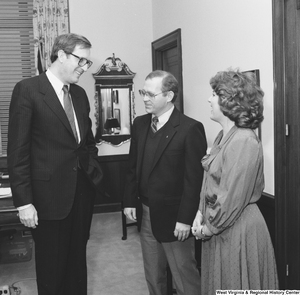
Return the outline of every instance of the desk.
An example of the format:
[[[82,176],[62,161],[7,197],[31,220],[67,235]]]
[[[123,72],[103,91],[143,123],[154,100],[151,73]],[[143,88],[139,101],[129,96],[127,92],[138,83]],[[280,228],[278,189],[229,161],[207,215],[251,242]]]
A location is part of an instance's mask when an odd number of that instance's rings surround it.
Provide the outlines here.
[[[19,217],[17,215],[17,210],[14,206],[12,197],[7,197],[9,198],[0,198],[0,231],[4,229],[6,230],[10,228],[23,230],[27,228],[26,227],[20,223]],[[0,157],[0,172],[2,172],[7,175],[7,157]],[[9,187],[9,179],[8,177],[4,177],[1,175],[0,179],[0,183],[2,187]]]
[[[12,197],[7,197],[9,198],[1,198],[0,201],[0,237],[4,235],[10,235],[16,232],[16,230],[23,230],[27,228],[22,224],[21,223],[18,216],[17,215],[18,210],[14,207]],[[13,229],[13,231],[10,230]]]
[[[0,198],[0,260],[1,264],[8,263],[29,261],[32,257],[33,240],[31,236],[30,229],[26,228],[20,221],[17,215],[18,210],[14,207],[12,197],[6,198]]]

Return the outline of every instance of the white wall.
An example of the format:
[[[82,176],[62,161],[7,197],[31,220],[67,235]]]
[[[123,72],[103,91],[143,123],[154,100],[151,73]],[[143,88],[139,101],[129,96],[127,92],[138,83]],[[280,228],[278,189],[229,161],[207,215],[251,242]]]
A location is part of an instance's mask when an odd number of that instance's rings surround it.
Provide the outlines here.
[[[264,103],[265,109],[264,113],[265,119],[262,125],[262,140],[264,148],[266,188],[267,193],[274,194],[274,150],[273,105],[273,66],[272,43],[272,0],[191,0],[187,1],[177,0],[153,0],[153,36],[155,40],[181,27],[182,41],[183,69],[184,113],[202,122],[207,132],[208,144],[211,145],[221,126],[209,119],[210,107],[207,100],[211,93],[209,79],[219,71],[224,70],[230,67],[243,70],[260,69],[261,86],[265,93]]]
[[[135,102],[136,112],[140,114],[144,109],[144,104],[137,94],[137,90],[143,87],[144,79],[152,69],[151,48],[151,43],[153,39],[152,28],[152,11],[151,0],[69,0],[70,32],[81,34],[88,38],[92,44],[91,59],[94,63],[90,69],[81,78],[79,83],[86,91],[90,100],[91,108],[91,118],[93,122],[93,131],[95,131],[94,104],[94,79],[91,73],[96,73],[107,57],[111,57],[113,53],[124,62],[128,65],[131,70],[137,74],[134,79],[136,99]],[[104,144],[99,145],[99,154],[121,154],[128,153],[129,149],[129,142],[118,147],[110,145]]]
[[[137,93],[137,89],[143,87],[144,78],[152,70],[151,53],[151,42],[179,28],[182,30],[183,72],[184,113],[202,122],[206,128],[208,142],[210,146],[221,127],[209,119],[210,108],[207,100],[211,93],[209,80],[217,71],[225,70],[229,67],[238,67],[242,70],[260,69],[261,86],[265,92],[265,119],[262,125],[262,139],[264,148],[265,162],[266,192],[274,195],[274,150],[273,105],[273,66],[272,43],[272,0],[131,0],[87,0],[83,3],[79,0],[69,1],[70,9],[70,31],[84,35],[93,43],[92,54],[93,66],[81,79],[80,83],[86,90],[90,98],[93,110],[94,81],[90,73],[95,73],[107,57],[111,56],[113,52],[120,58],[129,65],[132,71],[136,72],[135,84],[136,94],[136,111],[137,115],[144,113],[144,106]],[[118,147],[107,146],[103,144],[99,147],[100,154],[117,153],[127,153],[129,144]]]

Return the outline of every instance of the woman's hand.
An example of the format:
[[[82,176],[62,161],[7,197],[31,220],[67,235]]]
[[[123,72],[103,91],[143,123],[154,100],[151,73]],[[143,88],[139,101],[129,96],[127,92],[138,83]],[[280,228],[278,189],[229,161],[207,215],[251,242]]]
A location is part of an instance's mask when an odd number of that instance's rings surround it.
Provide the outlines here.
[[[194,220],[193,225],[191,229],[193,234],[197,240],[200,239],[205,240],[210,238],[213,234],[207,227],[205,224],[201,224],[203,223],[203,216],[199,209]]]
[[[195,236],[199,234],[199,230],[201,230],[203,220],[203,216],[201,212],[199,211],[201,210],[198,210],[191,229],[192,230],[192,234]]]

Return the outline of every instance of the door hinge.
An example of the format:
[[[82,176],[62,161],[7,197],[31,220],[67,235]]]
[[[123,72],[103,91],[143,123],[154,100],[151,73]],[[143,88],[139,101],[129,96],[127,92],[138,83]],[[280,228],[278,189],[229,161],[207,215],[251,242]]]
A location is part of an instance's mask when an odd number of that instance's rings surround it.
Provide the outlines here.
[[[290,125],[286,124],[285,129],[285,135],[288,136],[289,134],[289,126]]]
[[[286,276],[289,276],[289,265],[287,263],[286,268]]]

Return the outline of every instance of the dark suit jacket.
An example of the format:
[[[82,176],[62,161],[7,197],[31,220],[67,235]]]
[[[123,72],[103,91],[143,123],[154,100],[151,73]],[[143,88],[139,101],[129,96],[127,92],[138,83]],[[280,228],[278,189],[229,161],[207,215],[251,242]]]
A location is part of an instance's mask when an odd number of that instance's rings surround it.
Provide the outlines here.
[[[175,108],[164,128],[162,138],[156,151],[148,182],[148,195],[152,230],[155,237],[158,241],[165,242],[175,241],[174,230],[177,222],[191,225],[198,209],[201,188],[203,176],[203,169],[200,161],[206,152],[207,146],[204,128],[201,123],[182,114]],[[148,114],[136,118],[133,125],[129,159],[130,165],[123,202],[124,207],[135,207],[140,211],[140,198],[138,189],[141,177],[143,154],[152,115]],[[138,222],[140,223],[141,217],[138,211]]]
[[[38,76],[24,80],[16,84],[12,96],[9,115],[8,148],[8,168],[14,203],[16,207],[31,203],[36,207],[40,219],[59,220],[67,216],[71,209],[74,199],[77,180],[77,170],[79,165],[85,171],[95,188],[99,188],[102,177],[102,173],[97,158],[97,149],[91,129],[91,122],[89,116],[90,107],[86,93],[80,86],[73,84],[69,87],[80,130],[81,141],[78,145],[75,139],[70,125],[64,110],[56,94],[45,73]]]

